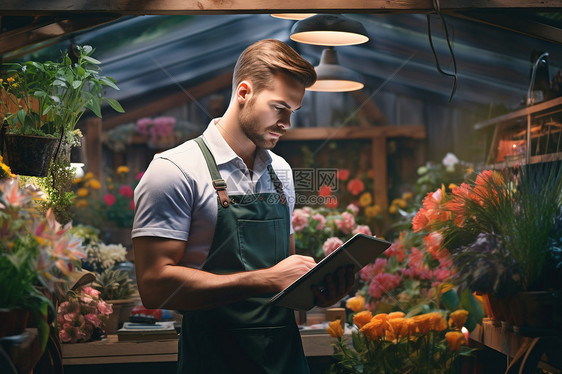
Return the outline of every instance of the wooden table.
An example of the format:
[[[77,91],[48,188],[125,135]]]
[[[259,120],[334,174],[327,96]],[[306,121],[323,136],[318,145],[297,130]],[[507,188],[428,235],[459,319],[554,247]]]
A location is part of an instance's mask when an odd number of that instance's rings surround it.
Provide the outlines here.
[[[88,343],[66,344],[62,344],[63,361],[63,365],[109,364],[116,363],[163,362],[177,362],[177,339],[173,339],[148,341],[118,341],[117,335],[110,335],[105,339]],[[335,339],[325,333],[319,333],[315,334],[303,334],[302,339],[304,351],[307,357],[318,356],[331,356],[333,352],[331,344]]]

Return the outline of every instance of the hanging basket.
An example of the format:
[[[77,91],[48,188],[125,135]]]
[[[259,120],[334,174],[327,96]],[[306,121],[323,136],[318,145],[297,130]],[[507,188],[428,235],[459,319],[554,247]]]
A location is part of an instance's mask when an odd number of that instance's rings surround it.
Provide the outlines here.
[[[12,173],[21,175],[43,177],[47,176],[50,165],[59,145],[60,139],[53,137],[47,137],[26,135],[4,134],[4,154],[5,162],[10,168]]]

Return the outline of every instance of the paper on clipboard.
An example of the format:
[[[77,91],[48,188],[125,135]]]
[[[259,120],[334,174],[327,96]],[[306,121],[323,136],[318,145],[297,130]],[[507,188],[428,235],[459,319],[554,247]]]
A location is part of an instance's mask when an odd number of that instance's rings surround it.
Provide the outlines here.
[[[270,299],[270,303],[278,306],[282,306],[297,310],[310,310],[314,305],[314,295],[311,289],[312,286],[323,282],[326,275],[334,272],[341,267],[352,266],[355,273],[368,264],[372,262],[390,246],[390,242],[367,235],[358,233],[333,252],[327,256],[306,273],[300,277],[290,285]]]

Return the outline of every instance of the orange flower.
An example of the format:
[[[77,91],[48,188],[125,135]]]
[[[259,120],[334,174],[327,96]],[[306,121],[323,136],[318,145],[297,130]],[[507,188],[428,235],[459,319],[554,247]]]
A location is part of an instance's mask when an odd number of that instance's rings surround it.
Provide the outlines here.
[[[414,232],[418,232],[424,229],[428,225],[429,221],[426,215],[426,211],[427,212],[424,208],[420,208],[420,209],[415,216],[412,221],[412,224]]]
[[[353,317],[353,321],[356,326],[360,329],[365,325],[371,321],[373,317],[370,311],[365,310],[358,313]]]
[[[445,337],[452,352],[457,352],[459,351],[462,344],[466,344],[466,340],[464,335],[461,331],[456,331],[446,332]]]
[[[384,336],[385,334],[385,330],[387,326],[386,322],[380,319],[372,319],[369,323],[365,324],[359,331],[363,333],[367,338],[371,340],[375,340]]]
[[[399,338],[404,337],[408,335],[408,325],[405,319],[401,317],[397,318],[393,318],[388,320],[388,323],[395,338]]]
[[[449,326],[450,326],[456,329],[461,329],[464,325],[466,322],[468,315],[468,311],[467,311],[463,309],[458,309],[450,314],[449,317]]]
[[[357,296],[350,298],[346,303],[346,307],[356,313],[363,311],[365,308],[365,299],[363,296],[357,295]]]
[[[328,323],[327,331],[332,337],[336,338],[340,338],[343,336],[344,332],[343,328],[339,319],[337,319]]]
[[[398,312],[392,312],[388,314],[388,319],[404,318],[405,315],[406,314],[400,311],[396,311]]]

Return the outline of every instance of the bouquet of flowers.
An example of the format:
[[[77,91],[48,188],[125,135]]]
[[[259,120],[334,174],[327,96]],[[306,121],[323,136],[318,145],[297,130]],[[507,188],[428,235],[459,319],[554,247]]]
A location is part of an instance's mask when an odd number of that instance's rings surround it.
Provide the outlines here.
[[[461,330],[467,320],[468,312],[462,308],[448,314],[442,311],[422,314],[409,317],[400,312],[374,314],[361,308],[361,299],[353,298],[347,302],[348,307],[353,307],[357,312],[353,317],[353,327],[350,344],[346,339],[339,320],[329,323],[327,330],[329,334],[337,339],[333,345],[335,362],[330,369],[330,373],[409,373],[428,374],[455,373],[457,357],[469,355],[474,351],[466,346],[467,341],[466,330]]]
[[[57,321],[59,332],[59,338],[64,343],[68,343],[85,342],[94,339],[99,339],[103,334],[103,330],[106,322],[109,316],[112,312],[112,305],[108,304],[99,297],[100,292],[90,287],[84,287],[74,291],[68,291],[66,300],[59,305],[57,313]]]

